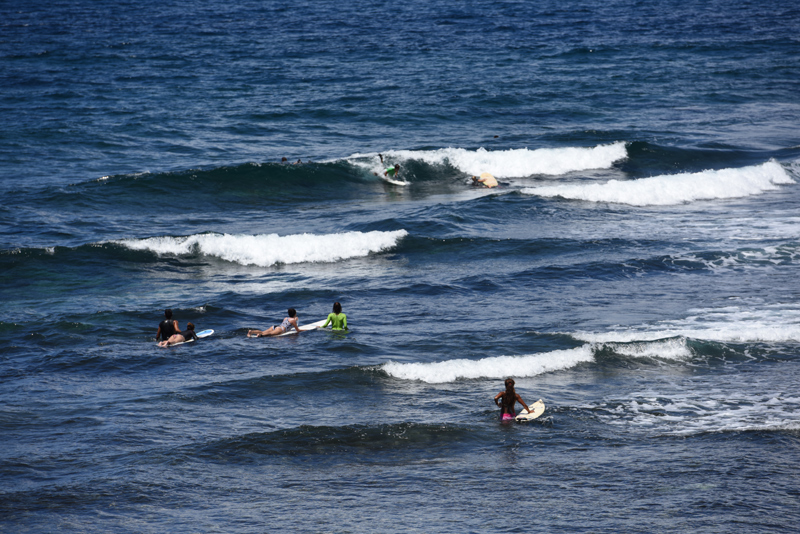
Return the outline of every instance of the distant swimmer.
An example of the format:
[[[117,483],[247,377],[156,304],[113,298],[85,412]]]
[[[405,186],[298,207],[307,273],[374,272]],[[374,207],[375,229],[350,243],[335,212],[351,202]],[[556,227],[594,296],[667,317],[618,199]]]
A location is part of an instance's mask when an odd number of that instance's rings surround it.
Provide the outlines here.
[[[332,330],[339,331],[348,329],[346,315],[342,311],[342,305],[338,302],[333,303],[333,313],[329,314],[325,322],[322,327],[323,328],[327,327],[329,323],[332,325]]]
[[[179,333],[174,334],[167,339],[157,344],[161,347],[166,347],[177,344],[197,339],[197,336],[194,331],[195,327],[193,323],[189,322],[187,325],[187,331]]]
[[[478,186],[484,186],[488,188],[493,188],[498,186],[498,183],[494,176],[489,173],[481,173],[480,177],[474,176],[472,177],[473,185]]]
[[[248,337],[264,337],[273,336],[293,331],[299,333],[298,320],[295,308],[288,308],[288,317],[285,317],[281,324],[262,331],[256,330],[248,330]]]
[[[514,385],[515,383],[512,378],[507,378],[505,382],[506,391],[502,391],[495,396],[494,401],[497,406],[501,408],[501,414],[502,420],[512,420],[515,416],[515,403],[518,402],[522,404],[526,411],[530,411],[527,405],[515,391]]]
[[[156,336],[156,342],[160,338],[165,341],[175,334],[181,332],[177,320],[172,319],[173,314],[171,309],[165,309],[165,319],[159,325]]]

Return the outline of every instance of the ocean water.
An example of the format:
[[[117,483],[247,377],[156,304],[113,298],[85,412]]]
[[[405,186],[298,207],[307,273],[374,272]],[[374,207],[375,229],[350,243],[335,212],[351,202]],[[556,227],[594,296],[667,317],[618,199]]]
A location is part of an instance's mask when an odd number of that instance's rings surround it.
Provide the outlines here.
[[[9,0],[0,8],[0,532],[556,532],[795,533],[800,516],[800,9],[795,2],[637,0],[502,2],[163,1]],[[301,324],[324,318],[337,300],[347,314],[350,333],[318,331],[276,339],[248,339],[246,330],[280,323],[289,307],[297,308]],[[502,424],[492,400],[510,375],[524,401],[545,400],[546,413],[533,424]],[[162,350],[152,340],[167,307],[184,329],[187,321],[216,334],[194,343]],[[472,188],[470,176],[491,171],[502,185],[494,190]],[[375,175],[397,163],[404,185],[391,185]]]

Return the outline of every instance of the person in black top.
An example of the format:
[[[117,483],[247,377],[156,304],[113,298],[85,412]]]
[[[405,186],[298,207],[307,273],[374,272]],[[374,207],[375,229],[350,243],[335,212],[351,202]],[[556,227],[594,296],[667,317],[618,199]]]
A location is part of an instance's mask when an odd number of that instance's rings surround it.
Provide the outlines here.
[[[161,347],[166,347],[180,343],[186,342],[198,339],[194,331],[195,327],[193,323],[189,322],[187,325],[187,331],[177,333],[171,336],[167,339],[157,344]]]
[[[156,342],[160,338],[165,341],[175,334],[181,332],[177,320],[172,320],[172,313],[171,309],[165,309],[165,320],[160,323],[158,329],[156,337]]]

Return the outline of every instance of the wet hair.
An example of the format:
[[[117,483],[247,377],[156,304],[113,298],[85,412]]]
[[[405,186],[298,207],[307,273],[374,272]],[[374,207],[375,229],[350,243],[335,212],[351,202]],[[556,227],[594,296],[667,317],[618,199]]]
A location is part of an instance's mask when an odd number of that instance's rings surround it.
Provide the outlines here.
[[[296,310],[294,308],[290,308],[289,307],[288,312],[289,317],[294,318],[296,314]]]
[[[193,323],[189,322],[187,325],[187,329],[191,331],[194,331],[195,327]]]
[[[400,166],[400,164],[399,163],[395,163],[394,166],[395,168],[399,168]]]
[[[339,302],[335,302],[333,305],[333,312],[337,314],[341,313],[342,311],[342,307],[340,303]]]
[[[512,412],[516,402],[516,393],[514,387],[515,383],[513,379],[509,377],[505,381],[506,390],[502,400],[502,405],[507,409],[510,414]]]
[[[165,317],[168,319],[172,318],[172,310],[170,309],[166,309],[165,312]]]

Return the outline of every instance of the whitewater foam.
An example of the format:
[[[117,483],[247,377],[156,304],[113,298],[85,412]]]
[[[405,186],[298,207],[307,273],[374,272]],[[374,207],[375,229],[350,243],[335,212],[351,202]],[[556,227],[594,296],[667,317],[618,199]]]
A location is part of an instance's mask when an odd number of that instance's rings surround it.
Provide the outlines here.
[[[324,235],[304,234],[281,236],[274,234],[249,235],[201,234],[184,237],[158,237],[143,239],[126,239],[112,242],[134,250],[147,250],[159,255],[169,254],[180,255],[199,253],[244,265],[253,265],[265,267],[280,264],[290,264],[310,262],[335,262],[351,258],[362,257],[393,248],[408,234],[405,230],[386,232],[377,231],[367,232],[350,232]]]
[[[651,429],[660,433],[680,435],[692,435],[713,432],[776,431],[800,431],[800,419],[798,409],[800,405],[800,398],[789,394],[785,390],[764,385],[769,390],[760,395],[743,396],[733,384],[726,384],[724,391],[710,391],[704,396],[678,391],[649,391],[644,396],[634,394],[634,398],[618,402],[612,401],[604,406],[612,414],[603,418],[606,424]]]
[[[392,377],[407,380],[417,380],[429,383],[442,383],[453,382],[460,379],[472,379],[485,378],[500,379],[508,376],[529,377],[570,368],[584,362],[592,361],[594,352],[589,344],[572,349],[560,350],[539,354],[519,356],[506,356],[490,357],[477,360],[458,359],[429,363],[404,363],[388,362],[380,367]]]
[[[520,191],[525,194],[597,202],[608,202],[638,206],[657,205],[674,205],[695,201],[733,198],[751,196],[778,189],[779,185],[796,183],[782,166],[773,160],[760,165],[734,169],[727,169],[670,175],[665,175],[628,181],[611,180],[605,183],[571,184],[525,188]]]
[[[654,358],[674,360],[683,360],[690,359],[692,355],[691,351],[686,343],[686,339],[682,337],[676,337],[678,338],[664,339],[653,341],[639,341],[627,343],[604,343],[596,348],[606,347],[621,355],[636,358]]]
[[[627,151],[624,141],[611,144],[585,148],[581,147],[551,148],[530,150],[526,148],[501,151],[489,151],[482,148],[477,150],[469,150],[457,148],[447,148],[429,151],[392,151],[384,153],[384,161],[399,162],[410,160],[422,161],[430,165],[449,164],[465,174],[478,175],[484,172],[488,172],[499,178],[522,177],[534,175],[559,175],[574,171],[609,168],[616,162],[627,158]],[[383,171],[376,154],[355,154],[347,159],[352,164],[363,167],[370,172]]]
[[[598,333],[576,332],[569,335],[579,340],[592,343],[607,343],[620,342],[625,343],[660,340],[667,338],[688,338],[719,342],[768,342],[779,343],[800,341],[800,310],[796,306],[784,305],[776,305],[767,308],[755,309],[738,307],[730,307],[718,309],[699,309],[690,311],[691,315],[683,319],[660,322],[652,325],[634,326],[618,330]]]

